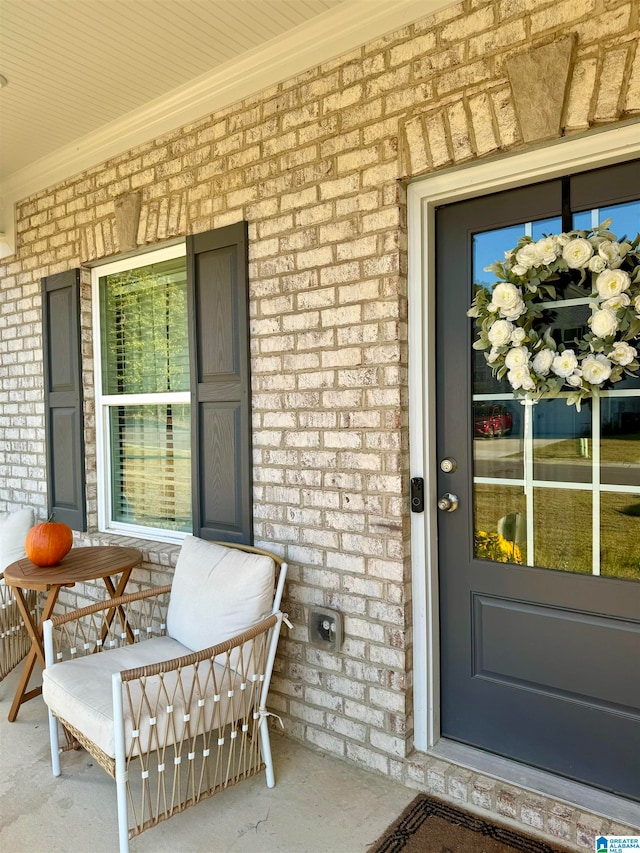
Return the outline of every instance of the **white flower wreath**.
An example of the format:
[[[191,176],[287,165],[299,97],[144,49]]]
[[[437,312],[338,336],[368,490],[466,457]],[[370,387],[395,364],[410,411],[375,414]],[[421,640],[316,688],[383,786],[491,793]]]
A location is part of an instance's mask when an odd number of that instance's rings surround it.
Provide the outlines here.
[[[555,396],[566,386],[571,390],[566,402],[579,410],[581,401],[597,395],[601,389],[621,380],[624,375],[636,376],[639,368],[637,341],[640,335],[640,234],[632,241],[620,240],[608,230],[611,219],[592,231],[576,231],[546,236],[537,241],[524,235],[513,250],[505,252],[505,259],[485,268],[501,280],[490,290],[479,285],[467,316],[475,318],[479,333],[473,349],[486,350],[485,357],[498,380],[506,376],[516,396],[537,400],[544,396]],[[551,332],[547,310],[569,283],[580,286],[586,284],[592,314],[588,321],[591,330],[571,348],[556,342]]]

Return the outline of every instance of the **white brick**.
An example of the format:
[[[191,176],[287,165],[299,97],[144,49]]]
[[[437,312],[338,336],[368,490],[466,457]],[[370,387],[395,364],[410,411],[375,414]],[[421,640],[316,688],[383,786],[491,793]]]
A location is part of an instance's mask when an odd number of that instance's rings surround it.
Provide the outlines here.
[[[360,305],[350,306],[324,310],[320,312],[321,322],[323,327],[345,325],[352,325],[360,323],[362,316],[362,309]]]
[[[326,722],[328,727],[332,732],[340,734],[352,740],[356,740],[362,742],[366,740],[367,729],[366,725],[331,714],[327,714]]]
[[[306,738],[316,746],[328,752],[339,756],[343,756],[345,751],[344,743],[342,739],[330,735],[325,731],[320,731],[314,728],[308,728]]]
[[[411,40],[395,47],[390,50],[390,62],[392,66],[406,63],[418,56],[432,52],[436,45],[435,33],[429,33],[425,35]]]
[[[342,712],[343,702],[342,697],[326,691],[308,687],[304,692],[305,700],[311,704],[316,705],[331,710]]]
[[[372,730],[371,735],[371,746],[378,749],[387,754],[404,757],[406,753],[406,741],[401,738],[392,736],[380,731]]]
[[[401,713],[405,710],[405,698],[400,694],[372,686],[369,691],[369,698],[374,706],[383,708],[386,710]]]
[[[640,51],[636,49],[634,60],[629,80],[625,104],[625,109],[630,113],[640,112]]]
[[[371,769],[386,775],[388,772],[388,760],[384,755],[348,742],[346,748],[346,752],[348,758]]]
[[[363,95],[363,86],[359,83],[353,86],[348,87],[340,92],[325,97],[323,101],[323,114],[339,110],[343,110],[348,107],[360,101]]]
[[[304,269],[308,267],[318,267],[325,266],[332,263],[333,259],[333,249],[329,246],[322,246],[324,247],[315,248],[306,252],[298,252],[296,256],[296,264],[299,269]]]
[[[600,121],[616,118],[620,115],[621,108],[620,103],[622,86],[626,73],[625,68],[628,49],[614,50],[605,53],[603,65],[599,79],[599,86],[594,119]]]
[[[360,176],[357,174],[330,181],[325,181],[319,184],[320,200],[330,199],[355,192],[360,188]]]

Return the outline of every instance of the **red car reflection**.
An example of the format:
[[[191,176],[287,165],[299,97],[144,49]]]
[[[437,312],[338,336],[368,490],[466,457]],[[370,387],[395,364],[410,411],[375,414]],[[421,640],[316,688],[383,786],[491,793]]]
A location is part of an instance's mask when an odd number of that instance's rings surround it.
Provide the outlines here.
[[[511,413],[505,406],[494,405],[476,407],[474,414],[474,431],[476,436],[493,437],[499,437],[508,433],[511,431],[513,421]]]

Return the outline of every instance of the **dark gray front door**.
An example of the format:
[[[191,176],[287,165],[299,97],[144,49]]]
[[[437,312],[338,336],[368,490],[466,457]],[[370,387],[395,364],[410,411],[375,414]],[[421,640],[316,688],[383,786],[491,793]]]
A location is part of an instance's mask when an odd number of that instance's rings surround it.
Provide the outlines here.
[[[439,472],[439,496],[449,492],[460,498],[457,511],[438,513],[441,608],[441,728],[446,737],[632,798],[640,798],[640,381],[627,379],[578,412],[561,398],[525,405],[514,399],[507,381],[495,382],[482,354],[470,349],[475,332],[465,313],[473,296],[473,282],[492,281],[483,268],[497,259],[526,232],[533,236],[589,227],[611,217],[614,233],[634,236],[640,229],[640,168],[637,162],[442,207],[437,212],[437,390],[438,462],[451,457],[458,465],[452,473]],[[585,300],[573,299],[557,311],[556,331],[570,340],[584,327],[590,310]]]

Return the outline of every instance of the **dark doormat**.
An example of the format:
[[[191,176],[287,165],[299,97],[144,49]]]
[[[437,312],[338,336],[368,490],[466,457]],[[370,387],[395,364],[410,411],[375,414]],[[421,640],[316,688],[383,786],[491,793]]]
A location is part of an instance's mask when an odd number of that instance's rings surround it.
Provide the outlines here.
[[[370,848],[369,853],[458,853],[544,853],[569,853],[568,848],[554,846],[501,825],[490,822],[423,794],[416,797],[400,816]]]

